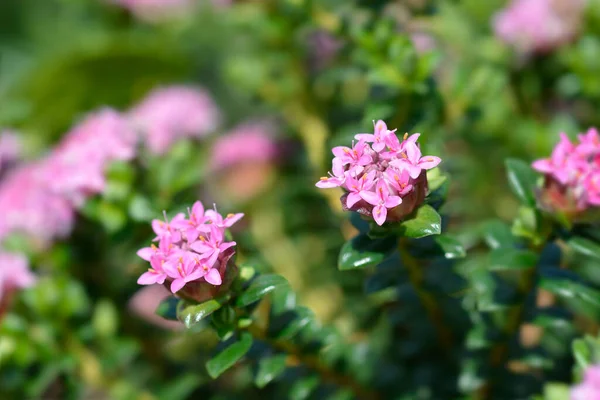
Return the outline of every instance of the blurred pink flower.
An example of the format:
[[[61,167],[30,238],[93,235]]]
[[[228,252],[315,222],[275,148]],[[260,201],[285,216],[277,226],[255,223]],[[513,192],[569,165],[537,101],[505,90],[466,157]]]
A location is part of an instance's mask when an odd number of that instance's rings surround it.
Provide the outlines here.
[[[585,371],[583,380],[580,384],[575,386],[571,389],[570,400],[591,400],[600,399],[600,365],[596,365],[594,366],[589,366]]]
[[[140,131],[144,141],[153,153],[161,154],[167,151],[177,140],[187,137],[197,138],[207,135],[217,128],[220,118],[219,110],[208,94],[200,88],[184,86],[171,86],[154,90],[139,104],[132,109],[128,114],[134,126]]]
[[[0,208],[3,214],[0,220],[0,239],[12,233],[23,233],[38,241],[40,245],[47,245],[52,239],[65,236],[71,231],[74,219],[74,211],[70,202],[48,189],[39,164],[31,164],[19,168],[11,172],[0,184]]]
[[[177,330],[182,329],[183,325],[181,322],[168,320],[156,315],[155,311],[163,300],[171,296],[171,294],[165,287],[158,285],[151,285],[138,290],[129,302],[129,307],[133,313],[139,316],[145,320],[153,324],[166,329]]]
[[[155,22],[184,16],[193,10],[196,5],[204,3],[209,3],[215,7],[225,7],[231,5],[231,0],[106,0],[127,9],[139,19],[150,22]]]
[[[278,148],[276,143],[272,137],[272,128],[269,124],[260,122],[242,124],[235,128],[230,132],[218,138],[213,146],[210,165],[213,171],[222,170],[235,165],[245,163],[253,163],[274,161],[278,155]]]
[[[547,52],[573,39],[577,33],[581,22],[582,15],[585,5],[585,0],[513,0],[506,9],[502,10],[494,17],[493,24],[496,35],[503,41],[512,45],[523,53],[538,52]]]
[[[17,133],[10,130],[0,131],[0,174],[5,169],[7,165],[14,162],[18,160],[21,152],[21,141]]]
[[[433,36],[427,33],[423,32],[414,32],[410,34],[410,38],[412,42],[415,49],[419,54],[426,53],[436,48],[436,42]]]
[[[0,302],[6,294],[15,289],[24,288],[31,286],[35,283],[36,279],[32,272],[30,271],[27,259],[22,254],[4,252],[0,251]]]
[[[131,129],[127,120],[119,113],[110,109],[104,109],[89,115],[69,132],[43,162],[42,173],[45,184],[53,191],[72,201],[75,206],[81,206],[89,196],[102,192],[105,186],[105,171],[110,162],[118,160],[129,160],[135,156],[137,139],[135,131]]]

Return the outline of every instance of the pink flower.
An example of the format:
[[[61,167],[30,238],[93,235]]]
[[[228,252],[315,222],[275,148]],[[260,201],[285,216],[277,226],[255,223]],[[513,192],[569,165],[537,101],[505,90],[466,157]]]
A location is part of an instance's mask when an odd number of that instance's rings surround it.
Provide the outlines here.
[[[370,164],[372,162],[372,158],[367,152],[369,148],[365,141],[361,140],[355,144],[354,143],[352,149],[344,146],[337,146],[332,149],[333,154],[342,162],[342,165],[347,165],[348,163],[351,167],[351,170],[356,170],[358,167]]]
[[[374,206],[373,211],[373,218],[378,225],[382,225],[386,221],[387,215],[387,209],[391,209],[396,207],[402,203],[402,199],[398,196],[391,196],[388,189],[383,180],[379,180],[375,192],[362,192],[361,195],[365,201]]]
[[[151,323],[166,329],[179,330],[183,328],[183,324],[178,321],[167,320],[157,315],[155,312],[161,302],[171,296],[171,291],[160,285],[153,285],[142,288],[136,292],[129,302],[128,306],[132,312]]]
[[[589,366],[585,371],[583,380],[580,384],[575,386],[571,389],[570,400],[589,400],[600,399],[600,365],[595,365],[593,366]]]
[[[220,171],[244,163],[253,163],[272,162],[276,160],[280,153],[277,144],[273,138],[273,128],[268,122],[255,122],[251,123],[245,123],[235,128],[230,132],[218,138],[213,145],[210,164],[213,171]]]
[[[549,51],[571,40],[577,34],[585,4],[585,0],[513,0],[508,7],[497,14],[493,19],[494,30],[497,36],[503,41],[512,45],[524,53],[536,52],[540,53]]]
[[[393,131],[389,131],[384,121],[378,120],[376,124],[374,121],[374,134],[359,134],[355,135],[355,139],[361,140],[368,143],[372,143],[372,149],[379,153],[386,147],[386,143],[390,134],[393,134]]]
[[[427,178],[423,171],[436,167],[442,160],[436,156],[422,156],[418,141],[420,134],[406,135],[401,140],[395,135],[396,130],[389,130],[384,121],[380,120],[375,123],[373,134],[360,133],[354,137],[360,141],[351,148],[340,146],[331,150],[335,156],[332,162],[332,172],[329,177],[322,178],[315,185],[320,188],[331,188],[341,186],[346,192],[341,199],[343,208],[373,217],[376,223],[380,225],[387,221],[400,221],[410,214],[424,201],[427,189]]]
[[[554,207],[549,202],[554,203],[565,212],[567,207],[572,212],[583,211],[590,206],[595,207],[600,206],[600,161],[600,136],[595,128],[591,128],[584,134],[578,135],[578,142],[573,143],[564,132],[560,134],[560,141],[555,147],[550,158],[537,160],[532,163],[532,167],[546,176],[545,194],[549,195],[552,191],[552,196],[543,196],[542,203],[551,208]]]
[[[20,155],[21,151],[21,141],[19,137],[15,132],[9,130],[0,131],[0,173],[4,172],[4,169],[11,163],[17,161]]]
[[[36,280],[35,277],[29,269],[28,262],[26,258],[23,255],[15,253],[0,252],[0,302],[6,294],[15,289],[28,287],[34,284]]]
[[[350,191],[346,199],[348,209],[352,207],[359,201],[360,201],[364,194],[370,190],[375,184],[376,171],[371,171],[370,173],[364,174],[358,179],[349,176],[346,181],[346,188]]]
[[[224,218],[214,210],[204,211],[204,206],[198,200],[189,212],[189,219],[182,213],[178,214],[170,221],[154,220],[152,224],[154,232],[158,235],[159,247],[153,245],[140,249],[137,254],[143,259],[150,262],[150,267],[147,272],[143,273],[138,280],[138,284],[144,285],[169,283],[172,292],[176,293],[192,282],[205,282],[211,285],[218,286],[223,284],[228,262],[234,253],[233,248],[236,242],[225,242],[225,230],[239,220],[244,214],[231,214]]]
[[[137,137],[135,133],[129,126],[127,120],[114,110],[104,109],[89,115],[72,129],[42,163],[42,177],[52,191],[72,201],[75,206],[81,206],[89,196],[102,192],[105,186],[105,171],[111,161],[129,160],[135,156]]]
[[[338,158],[334,158],[332,165],[332,173],[330,173],[330,177],[321,177],[319,181],[315,184],[319,188],[330,188],[342,186],[345,182],[347,178],[346,173],[342,160]]]
[[[177,140],[184,138],[199,138],[207,135],[216,129],[220,119],[218,109],[207,93],[199,88],[183,86],[171,86],[154,90],[139,104],[132,109],[128,114],[133,124],[141,133],[150,150],[156,154],[166,153]]]
[[[224,242],[224,233],[222,229],[214,225],[211,225],[210,234],[208,237],[201,236],[198,241],[195,242],[190,245],[191,249],[201,254],[203,258],[208,259],[208,264],[213,265],[220,254],[229,248],[236,245],[236,242]]]

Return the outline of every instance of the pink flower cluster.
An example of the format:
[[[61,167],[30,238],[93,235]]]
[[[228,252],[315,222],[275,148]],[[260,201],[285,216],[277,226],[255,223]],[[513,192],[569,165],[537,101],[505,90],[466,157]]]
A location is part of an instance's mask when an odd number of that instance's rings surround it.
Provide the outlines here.
[[[161,154],[165,152],[178,140],[188,137],[200,137],[205,136],[217,128],[220,118],[219,111],[209,95],[199,88],[175,85],[154,90],[139,104],[128,113],[128,117],[132,122],[135,128],[139,130],[145,142],[151,151],[156,154]]]
[[[508,7],[496,15],[493,22],[495,33],[501,40],[514,46],[519,50],[525,53],[536,52],[545,52],[553,49],[569,41],[576,35],[585,5],[585,0],[513,0]]]
[[[34,284],[36,279],[29,269],[27,258],[19,254],[3,252],[0,252],[0,305],[6,298],[7,294],[8,294],[15,289],[28,287]]]
[[[268,123],[254,122],[256,123],[246,123],[235,128],[230,132],[218,138],[214,144],[211,153],[211,170],[222,170],[235,165],[247,162],[267,162],[272,161],[278,156],[279,152],[277,145],[271,136],[272,128]]]
[[[414,193],[422,191],[421,180],[426,179],[424,171],[436,167],[442,160],[437,156],[423,156],[417,141],[421,134],[405,135],[404,140],[400,141],[393,130],[388,130],[386,124],[380,120],[375,123],[374,134],[358,134],[354,137],[359,141],[353,144],[351,148],[342,146],[331,149],[334,155],[330,177],[323,177],[316,183],[316,187],[323,188],[341,187],[348,193],[342,198],[345,208],[352,210],[365,210],[375,221],[378,225],[382,225],[386,220],[396,220],[389,217],[390,211],[398,207],[403,201]]]
[[[593,366],[589,366],[585,371],[583,381],[578,385],[574,386],[571,390],[570,396],[570,400],[589,400],[600,399],[600,365]]]
[[[138,250],[138,256],[149,262],[151,267],[137,280],[140,285],[162,284],[166,281],[171,282],[170,289],[173,293],[177,293],[188,283],[195,281],[205,281],[214,286],[218,286],[222,284],[228,260],[234,253],[233,247],[237,243],[225,241],[225,231],[244,216],[240,214],[229,214],[224,218],[215,210],[205,210],[201,202],[197,201],[188,212],[188,218],[183,213],[177,214],[169,222],[165,216],[165,221],[157,220],[152,221],[152,227],[157,236],[153,241],[158,242],[158,246],[154,245]]]
[[[545,174],[553,181],[557,182],[561,187],[565,188],[569,196],[575,200],[577,210],[584,210],[590,206],[596,207],[600,205],[600,136],[596,128],[591,128],[584,134],[578,136],[578,143],[572,143],[566,134],[562,133],[560,140],[554,149],[550,158],[535,161],[532,165],[534,169]]]
[[[65,135],[61,142],[42,160],[20,166],[4,175],[0,183],[0,206],[4,214],[0,221],[0,241],[9,234],[17,232],[24,233],[45,247],[52,239],[67,236],[72,228],[76,210],[91,196],[101,193],[106,185],[105,172],[110,162],[130,160],[136,156],[140,139],[155,153],[165,153],[176,141],[186,137],[196,137],[204,135],[216,127],[218,120],[218,110],[208,95],[201,89],[174,86],[153,91],[143,102],[126,115],[111,109],[102,109],[90,114]],[[9,140],[9,151],[14,147]]]

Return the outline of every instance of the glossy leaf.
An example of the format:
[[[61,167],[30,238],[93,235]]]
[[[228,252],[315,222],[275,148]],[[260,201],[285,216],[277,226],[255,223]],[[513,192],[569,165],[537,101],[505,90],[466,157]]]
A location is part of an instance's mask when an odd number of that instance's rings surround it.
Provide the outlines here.
[[[365,234],[360,234],[344,244],[340,252],[338,260],[338,269],[343,270],[348,270],[360,268],[365,268],[376,265],[385,259],[388,254],[395,248],[395,238],[391,237],[375,239],[371,239]]]
[[[594,258],[600,260],[600,245],[596,243],[591,240],[581,237],[573,237],[568,242],[569,246],[575,251],[583,255]]]
[[[496,271],[511,270],[527,270],[535,267],[537,263],[537,254],[529,250],[509,248],[499,248],[494,250],[490,254],[490,270]]]
[[[220,308],[221,308],[222,304],[219,300],[215,299],[210,300],[205,302],[197,305],[186,306],[179,310],[177,315],[178,319],[184,323],[187,328],[189,328],[193,326]]]
[[[267,294],[281,288],[281,289],[289,287],[289,284],[285,278],[279,275],[273,274],[265,274],[257,277],[250,285],[239,297],[236,302],[237,306],[243,307],[258,301]]]
[[[226,348],[206,363],[206,367],[209,374],[214,380],[238,362],[250,349],[253,342],[252,335],[247,332],[243,332],[240,336],[239,340],[233,343]]]
[[[538,176],[538,175],[528,164],[523,161],[515,159],[507,159],[506,164],[509,185],[517,197],[525,204],[531,206],[535,206],[536,202],[534,190]]]
[[[161,302],[155,311],[155,313],[165,319],[172,320],[177,320],[177,306],[180,300],[181,299],[171,296],[161,301]]]
[[[255,379],[255,383],[257,387],[262,388],[266,386],[284,372],[286,367],[286,360],[287,356],[283,354],[262,358],[259,363],[257,373]]]
[[[283,340],[291,339],[293,337],[297,334],[308,324],[314,319],[314,313],[309,308],[303,307],[298,307],[295,311],[297,315],[295,319],[291,322],[277,334],[277,338]]]
[[[460,241],[450,236],[446,235],[440,235],[435,237],[435,241],[440,247],[444,253],[444,257],[448,259],[464,258],[466,256],[466,252]]]
[[[319,379],[315,376],[299,379],[289,390],[289,400],[303,400],[307,399],[316,388],[319,383]]]
[[[398,233],[403,236],[411,238],[420,238],[432,235],[437,235],[441,233],[441,217],[434,208],[429,205],[422,205],[417,211],[413,217],[400,223]]]
[[[583,313],[598,320],[600,317],[600,291],[566,279],[556,279],[542,278],[539,286],[555,294],[561,298],[577,312]]]

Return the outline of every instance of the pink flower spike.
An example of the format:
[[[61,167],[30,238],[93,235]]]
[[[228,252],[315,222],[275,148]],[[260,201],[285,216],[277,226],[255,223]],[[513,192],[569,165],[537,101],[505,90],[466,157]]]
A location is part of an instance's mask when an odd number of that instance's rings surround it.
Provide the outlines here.
[[[372,171],[367,174],[364,174],[361,178],[357,179],[352,177],[348,177],[346,181],[346,186],[349,191],[349,193],[346,200],[348,208],[352,208],[362,198],[361,194],[365,191],[370,190],[375,184],[376,171]]]
[[[387,186],[383,180],[378,180],[375,192],[363,192],[362,195],[363,199],[374,206],[372,213],[374,219],[377,224],[381,226],[385,221],[387,217],[387,209],[392,209],[402,203],[402,199],[398,196],[390,196]]]
[[[342,186],[346,180],[346,172],[344,168],[343,163],[340,158],[334,158],[332,164],[332,172],[330,177],[321,177],[319,182],[317,182],[315,186],[319,188],[330,188]]]

